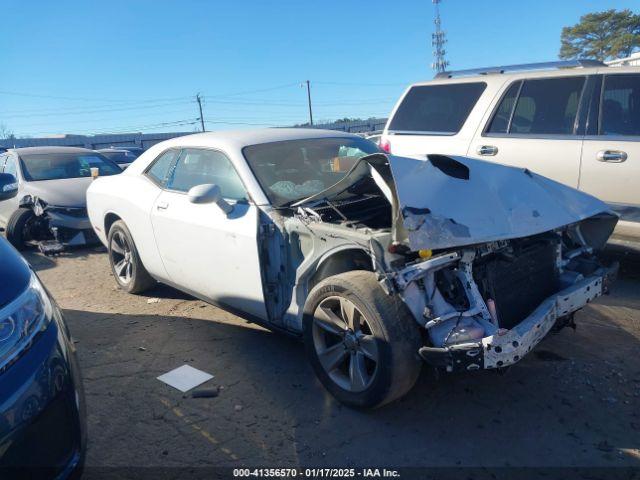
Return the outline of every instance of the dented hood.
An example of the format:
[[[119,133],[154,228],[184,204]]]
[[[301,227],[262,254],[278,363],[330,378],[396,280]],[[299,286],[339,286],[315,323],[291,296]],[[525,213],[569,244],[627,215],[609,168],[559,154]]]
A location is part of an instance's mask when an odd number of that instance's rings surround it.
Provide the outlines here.
[[[617,218],[605,203],[589,195],[524,169],[456,156],[429,155],[415,158],[388,156],[398,201],[397,240],[407,242],[412,250],[450,248],[479,243],[529,236],[552,230],[593,217],[589,222],[589,231],[598,244],[604,243],[614,228]]]

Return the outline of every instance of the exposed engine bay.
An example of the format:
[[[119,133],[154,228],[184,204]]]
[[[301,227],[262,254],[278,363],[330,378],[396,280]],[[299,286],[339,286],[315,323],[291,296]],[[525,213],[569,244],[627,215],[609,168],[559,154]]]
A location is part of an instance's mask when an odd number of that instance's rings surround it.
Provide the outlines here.
[[[390,166],[377,156],[368,165],[356,164],[352,170],[352,178],[292,206],[286,214],[285,227],[291,238],[301,239],[299,248],[308,258],[299,263],[297,281],[302,284],[312,256],[320,262],[333,251],[351,247],[366,251],[371,260],[370,269],[377,273],[381,285],[389,295],[399,295],[424,331],[424,346],[418,351],[425,361],[449,371],[505,367],[518,361],[536,345],[551,329],[574,325],[573,313],[605,292],[617,273],[617,265],[604,267],[595,254],[606,242],[618,219],[601,201],[527,171],[502,167],[466,159],[437,156],[433,161],[391,157]],[[492,177],[492,168],[501,169],[500,178]],[[342,258],[342,264],[349,265],[349,258]]]
[[[429,343],[419,351],[425,360],[450,371],[463,369],[500,368],[517,362],[551,330],[574,325],[573,314],[591,300],[607,292],[610,283],[617,273],[617,265],[607,268],[602,266],[589,247],[574,244],[565,232],[558,231],[527,238],[486,244],[452,253],[435,254],[431,259],[410,264],[395,276],[396,283],[404,300],[416,319],[428,332]]]

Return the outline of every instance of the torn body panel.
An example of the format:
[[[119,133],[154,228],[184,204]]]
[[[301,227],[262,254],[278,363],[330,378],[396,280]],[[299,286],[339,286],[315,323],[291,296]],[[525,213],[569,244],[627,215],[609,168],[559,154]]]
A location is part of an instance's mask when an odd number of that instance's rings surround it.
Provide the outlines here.
[[[425,360],[450,371],[461,369],[499,368],[516,362],[543,338],[550,329],[570,323],[573,313],[604,292],[603,287],[616,269],[606,270],[593,253],[605,244],[618,219],[604,203],[588,195],[524,170],[459,157],[429,156],[423,159],[376,155],[361,158],[336,185],[293,205],[282,226],[287,233],[291,260],[288,266],[296,271],[295,278],[290,280],[293,294],[285,323],[292,329],[299,328],[304,303],[323,262],[341,252],[363,252],[371,259],[368,266],[352,265],[344,255],[335,273],[356,269],[371,269],[378,274],[381,285],[389,295],[399,295],[426,334],[427,342],[419,352]]]
[[[587,246],[576,247],[564,229],[536,236],[487,244],[438,255],[426,261],[411,265],[392,275],[399,293],[418,322],[428,332],[429,344],[420,349],[420,354],[427,362],[450,371],[505,367],[518,361],[536,345],[554,326],[561,327],[572,323],[574,313],[591,301],[606,292],[617,271],[617,266],[603,267]]]
[[[525,170],[462,157],[427,156],[423,159],[399,157],[390,157],[390,164],[399,199],[400,211],[408,234],[406,240],[412,250],[453,248],[462,246],[531,236],[579,222],[596,215],[608,216],[611,230],[618,219],[606,204],[589,195]],[[598,237],[592,246],[597,249],[602,246],[611,233],[605,230],[605,234]],[[449,168],[444,168],[442,158],[448,159]],[[465,171],[466,175],[454,174],[454,167],[456,171]]]
[[[27,243],[37,246],[43,254],[54,254],[62,252],[68,247],[81,246],[98,242],[88,217],[85,207],[63,207],[53,206],[36,196],[27,195],[20,200],[19,207],[31,209],[34,217],[25,225],[26,233],[25,238]]]
[[[284,224],[288,245],[287,265],[286,270],[292,274],[287,276],[288,287],[292,293],[282,321],[285,327],[293,331],[300,331],[302,327],[302,312],[310,290],[323,279],[329,276],[352,270],[368,270],[381,272],[385,270],[382,245],[390,244],[390,231],[341,226],[321,221],[314,212],[301,211],[285,219]]]

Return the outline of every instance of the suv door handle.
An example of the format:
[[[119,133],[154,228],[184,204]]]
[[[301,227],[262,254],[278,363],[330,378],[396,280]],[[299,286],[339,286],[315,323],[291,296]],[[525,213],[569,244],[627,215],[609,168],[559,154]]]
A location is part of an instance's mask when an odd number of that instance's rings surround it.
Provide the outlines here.
[[[498,152],[498,148],[495,146],[487,145],[477,146],[477,154],[485,156],[495,156]]]
[[[159,210],[166,210],[169,206],[170,205],[166,202],[159,202],[156,207],[158,211]]]
[[[627,153],[622,151],[608,150],[604,150],[598,152],[596,157],[598,161],[604,162],[617,163],[621,163],[627,160]]]

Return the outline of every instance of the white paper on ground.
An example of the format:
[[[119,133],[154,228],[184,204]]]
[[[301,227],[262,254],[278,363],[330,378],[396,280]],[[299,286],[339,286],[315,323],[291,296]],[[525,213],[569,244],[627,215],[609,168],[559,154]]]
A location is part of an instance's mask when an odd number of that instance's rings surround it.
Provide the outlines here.
[[[213,375],[207,373],[187,365],[184,365],[157,377],[157,379],[183,392],[190,390],[213,378]]]

